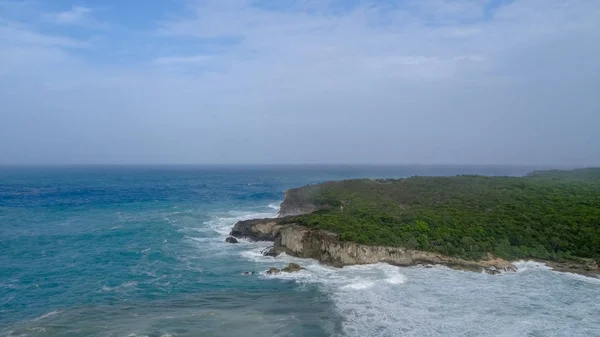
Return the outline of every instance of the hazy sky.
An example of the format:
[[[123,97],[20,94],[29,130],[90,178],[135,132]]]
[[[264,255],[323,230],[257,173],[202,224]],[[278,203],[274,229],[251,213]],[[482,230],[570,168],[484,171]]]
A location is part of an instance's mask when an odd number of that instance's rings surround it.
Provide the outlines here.
[[[600,0],[257,0],[158,1],[148,0],[13,1],[0,0],[0,164],[186,163],[438,163],[600,165]]]

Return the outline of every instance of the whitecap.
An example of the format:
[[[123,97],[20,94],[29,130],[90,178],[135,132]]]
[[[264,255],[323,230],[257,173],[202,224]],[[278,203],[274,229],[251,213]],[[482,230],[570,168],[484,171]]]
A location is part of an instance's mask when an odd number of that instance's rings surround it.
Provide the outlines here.
[[[55,310],[50,312],[49,312],[38,317],[32,320],[35,321],[39,321],[49,317],[57,315],[63,312],[59,310]]]
[[[600,283],[600,276],[595,277],[582,275],[580,274],[563,271],[559,271],[555,270],[551,267],[543,263],[529,260],[520,260],[513,263],[518,269],[517,272],[522,272],[536,270],[544,270],[551,271],[555,273],[563,275],[563,276],[582,281],[594,283]]]
[[[253,248],[244,250],[239,253],[241,257],[254,262],[263,263],[276,261],[274,257],[266,256],[261,253],[266,249],[272,246],[272,242],[250,242],[242,240],[238,242],[247,244]]]
[[[27,330],[38,332],[46,332],[46,328],[44,327],[29,327],[31,328],[27,328]]]
[[[402,284],[406,282],[406,277],[403,275],[395,275],[397,276],[392,276],[384,280],[388,283],[391,284]]]
[[[267,212],[254,212],[234,211],[227,212],[227,216],[214,216],[211,220],[204,222],[204,227],[197,229],[204,232],[208,230],[221,236],[225,236],[229,235],[232,227],[236,222],[244,220],[263,218],[275,217],[277,213]]]
[[[14,331],[13,330],[9,330],[7,333],[7,337],[26,337],[29,335],[25,334],[14,335]]]
[[[532,270],[551,270],[552,268],[543,263],[530,260],[520,260],[512,263],[517,267],[517,271],[518,273]]]
[[[111,292],[115,291],[117,292],[122,291],[126,289],[135,288],[138,284],[137,282],[133,281],[127,281],[129,282],[124,282],[117,286],[113,287],[111,287],[106,285],[102,286],[101,291],[104,292]]]
[[[352,283],[341,287],[341,289],[343,289],[362,290],[370,288],[374,286],[375,284],[374,282],[368,281],[360,281],[362,282]]]
[[[569,278],[574,279],[576,280],[590,283],[600,285],[600,275],[596,276],[597,277],[583,275],[574,273],[566,272],[554,271],[557,273]]]

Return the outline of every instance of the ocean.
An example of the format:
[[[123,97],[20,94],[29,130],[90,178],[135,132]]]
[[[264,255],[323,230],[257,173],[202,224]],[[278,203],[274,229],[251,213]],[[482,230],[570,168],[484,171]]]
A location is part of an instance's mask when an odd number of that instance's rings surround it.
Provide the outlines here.
[[[249,336],[570,336],[600,336],[600,279],[550,271],[544,265],[529,261],[518,262],[519,272],[494,275],[457,271],[442,267],[426,268],[421,267],[399,268],[383,264],[334,268],[287,256],[266,257],[259,254],[269,243],[243,241],[238,244],[225,243],[228,232],[237,220],[275,216],[286,189],[325,181],[361,177],[406,177],[414,175],[454,175],[458,174],[523,175],[533,168],[480,166],[176,166],[0,167],[0,336]],[[297,273],[270,276],[263,273],[270,267],[282,267],[293,260],[307,269]]]

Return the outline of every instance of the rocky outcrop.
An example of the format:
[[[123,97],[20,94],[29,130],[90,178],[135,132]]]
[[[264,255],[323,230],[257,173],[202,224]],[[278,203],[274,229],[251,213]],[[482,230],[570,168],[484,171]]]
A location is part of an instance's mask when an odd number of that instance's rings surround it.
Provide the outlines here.
[[[599,263],[592,259],[580,259],[580,262],[565,262],[543,261],[538,261],[544,263],[553,270],[561,272],[566,272],[580,274],[586,276],[592,277],[596,277],[600,278],[600,268]]]
[[[436,264],[445,265],[454,269],[474,271],[479,272],[483,271],[494,274],[506,271],[516,271],[516,267],[507,261],[489,256],[486,260],[472,261],[449,257],[437,253],[414,250],[398,247],[370,246],[350,242],[340,241],[335,233],[311,229],[293,224],[282,224],[280,219],[264,219],[260,220],[239,221],[230,234],[237,237],[243,237],[253,240],[274,241],[274,246],[268,253],[272,255],[284,253],[298,257],[315,259],[323,263],[337,267],[360,264],[370,264],[383,262],[399,266],[406,266]]]
[[[231,237],[227,237],[225,241],[228,243],[238,243],[238,240],[236,238],[229,236]]]
[[[311,213],[320,209],[321,207],[314,204],[310,196],[314,189],[318,189],[318,185],[311,186],[306,186],[301,188],[291,189],[285,192],[284,199],[280,206],[280,210],[277,216],[282,217],[291,216],[304,214]]]
[[[252,220],[246,220],[237,222],[230,233],[231,236],[238,238],[246,238],[255,241],[274,241],[277,234],[282,226],[279,224],[282,219],[254,219]]]
[[[289,225],[281,228],[276,238],[273,250],[278,253],[282,253],[305,258],[312,258],[333,266],[340,267],[358,264],[370,264],[383,262],[399,266],[410,266],[422,264],[439,264],[448,266],[455,269],[475,271],[485,271],[489,273],[497,273],[505,271],[516,271],[516,267],[507,261],[497,258],[490,258],[480,261],[471,261],[450,257],[435,253],[408,249],[397,247],[370,246],[349,242],[340,241],[335,234],[319,230],[313,230],[301,226]]]
[[[281,272],[285,272],[289,273],[296,272],[306,269],[295,263],[289,263],[288,266],[287,266],[282,269],[275,268],[273,267],[266,271],[267,276],[268,275],[275,275],[280,273]]]
[[[267,276],[268,275],[275,275],[280,273],[282,271],[279,269],[273,267],[266,271]]]
[[[281,270],[284,272],[295,272],[306,269],[304,268],[299,265],[295,263],[289,263],[286,267]]]

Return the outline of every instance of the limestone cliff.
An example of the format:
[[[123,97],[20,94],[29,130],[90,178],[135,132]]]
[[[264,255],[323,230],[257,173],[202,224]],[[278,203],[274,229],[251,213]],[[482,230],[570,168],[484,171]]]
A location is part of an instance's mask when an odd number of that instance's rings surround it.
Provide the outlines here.
[[[312,185],[299,188],[291,189],[285,192],[284,200],[281,204],[278,216],[281,217],[297,215],[310,213],[319,210],[321,207],[313,203],[311,195],[320,186],[316,185]]]
[[[332,266],[341,267],[348,265],[377,263],[382,262],[400,266],[409,266],[421,264],[436,264],[445,265],[455,269],[493,273],[498,273],[502,271],[516,271],[516,267],[510,263],[501,259],[495,259],[490,256],[487,260],[477,261],[471,261],[445,256],[440,254],[395,247],[369,246],[348,242],[340,241],[335,233],[311,229],[293,224],[282,224],[282,219],[273,219],[251,220],[237,222],[230,234],[240,238],[263,241],[274,241],[274,246],[270,252],[276,254],[285,253],[294,256],[305,258],[311,258]]]
[[[233,236],[239,238],[247,238],[254,241],[274,241],[282,226],[278,223],[283,219],[273,219],[267,218],[265,219],[256,219],[240,221],[236,223],[230,233]]]

